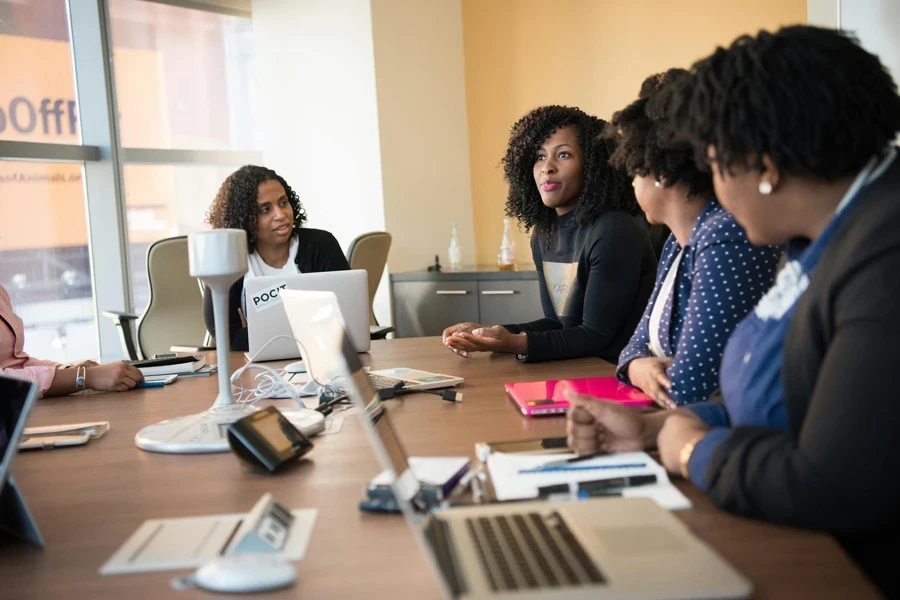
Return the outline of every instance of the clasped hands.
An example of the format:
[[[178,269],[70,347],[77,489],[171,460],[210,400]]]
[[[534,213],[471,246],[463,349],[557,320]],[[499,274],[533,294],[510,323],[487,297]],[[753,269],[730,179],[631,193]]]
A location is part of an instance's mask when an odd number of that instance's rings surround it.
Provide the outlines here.
[[[681,451],[691,440],[708,432],[709,426],[691,411],[684,409],[647,414],[642,413],[636,409],[613,402],[566,391],[566,397],[570,404],[567,419],[568,446],[579,455],[603,452],[631,452],[657,448],[663,465],[671,474],[681,474]]]
[[[457,355],[467,358],[474,352],[510,352],[521,354],[527,354],[527,338],[525,334],[512,334],[505,328],[499,325],[488,327],[472,322],[466,322],[449,327],[443,331],[442,340],[444,345]]]

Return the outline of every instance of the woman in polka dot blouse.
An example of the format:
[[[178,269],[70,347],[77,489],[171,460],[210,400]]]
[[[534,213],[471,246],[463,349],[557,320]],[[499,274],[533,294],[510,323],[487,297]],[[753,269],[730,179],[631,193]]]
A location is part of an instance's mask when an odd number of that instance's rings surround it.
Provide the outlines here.
[[[615,114],[604,136],[617,140],[617,148],[610,161],[632,174],[637,200],[651,223],[664,224],[673,232],[665,244],[658,269],[655,287],[640,323],[619,358],[617,377],[643,390],[661,406],[669,408],[706,400],[718,387],[719,368],[726,342],[734,329],[772,285],[780,251],[771,247],[752,247],[743,230],[714,198],[711,174],[698,170],[691,147],[676,141],[666,113],[677,82],[688,74],[680,68],[646,78],[636,101]]]

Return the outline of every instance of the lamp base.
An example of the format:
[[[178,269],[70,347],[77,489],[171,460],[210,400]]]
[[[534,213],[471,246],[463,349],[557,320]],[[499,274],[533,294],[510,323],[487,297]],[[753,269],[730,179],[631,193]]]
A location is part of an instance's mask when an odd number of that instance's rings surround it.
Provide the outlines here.
[[[225,452],[231,451],[227,439],[227,429],[229,425],[259,409],[255,405],[233,404],[224,406],[215,406],[201,413],[174,418],[144,427],[135,436],[135,442],[138,448],[146,451],[175,454],[191,454]],[[283,411],[285,417],[307,437],[314,435],[325,429],[325,418],[320,412],[311,409],[291,408]]]

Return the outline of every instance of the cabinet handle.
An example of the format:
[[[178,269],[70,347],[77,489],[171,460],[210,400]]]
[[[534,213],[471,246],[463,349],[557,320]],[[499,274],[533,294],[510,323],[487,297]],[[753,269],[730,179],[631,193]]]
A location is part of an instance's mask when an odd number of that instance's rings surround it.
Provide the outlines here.
[[[468,290],[436,290],[436,295],[464,295],[468,294]]]
[[[512,295],[517,292],[513,290],[484,290],[480,292],[483,295]]]

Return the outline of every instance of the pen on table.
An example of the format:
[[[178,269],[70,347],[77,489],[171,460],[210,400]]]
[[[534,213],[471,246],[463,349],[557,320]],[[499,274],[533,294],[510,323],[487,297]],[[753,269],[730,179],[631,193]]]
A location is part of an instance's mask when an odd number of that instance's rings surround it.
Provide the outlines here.
[[[137,384],[135,388],[148,388],[165,387],[165,382],[163,381],[144,381]]]
[[[580,455],[572,458],[548,462],[543,464],[541,468],[560,466],[589,460],[601,456],[605,456],[611,454],[608,452],[599,452],[595,453]]]
[[[622,495],[622,489],[655,484],[658,480],[656,474],[648,474],[623,477],[618,477],[574,483],[565,483],[538,487],[538,496],[544,498],[577,497],[587,497],[609,495]]]
[[[541,467],[522,469],[518,470],[518,474],[531,474],[557,472],[580,471],[608,469],[646,468],[647,463],[627,463],[625,464],[582,465],[566,465],[546,467]]]

